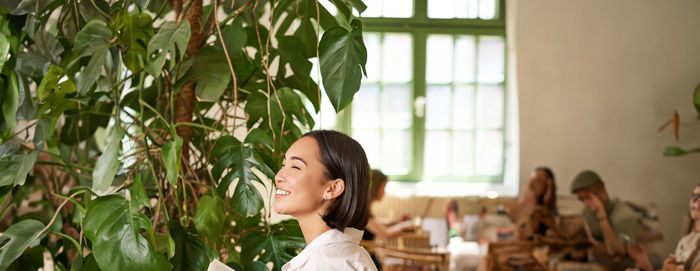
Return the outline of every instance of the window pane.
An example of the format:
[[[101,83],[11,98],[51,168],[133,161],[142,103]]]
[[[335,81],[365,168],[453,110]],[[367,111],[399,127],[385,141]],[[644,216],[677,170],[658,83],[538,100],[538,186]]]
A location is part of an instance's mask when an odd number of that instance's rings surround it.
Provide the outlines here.
[[[430,83],[449,83],[452,79],[452,70],[453,48],[453,41],[452,36],[446,35],[429,35],[427,41],[427,68],[426,66],[427,74],[427,81]]]
[[[450,133],[446,131],[426,131],[424,161],[425,174],[431,176],[447,175],[449,167],[450,149]]]
[[[481,82],[498,83],[504,81],[504,40],[500,37],[485,37],[481,36],[479,40],[478,51],[479,49],[478,66],[478,81]]]
[[[456,82],[473,82],[475,78],[475,40],[473,36],[460,36],[456,39],[455,46],[455,69],[454,78]]]
[[[386,17],[403,18],[407,18],[412,17],[413,13],[413,0],[383,0],[383,16]],[[371,2],[370,0],[366,2]]]
[[[311,112],[315,123],[314,129],[336,129],[336,114],[334,109],[332,105],[323,90],[321,92],[322,96],[321,105],[321,109],[319,113]],[[307,100],[306,103],[306,107],[310,110],[315,110],[311,102]]]
[[[383,134],[382,143],[382,149],[383,157],[381,167],[385,174],[394,175],[400,175],[407,174],[409,170],[409,162],[411,145],[410,136],[410,132],[406,130],[391,130],[387,131],[385,130]]]
[[[366,130],[362,129],[356,130],[354,129],[352,133],[354,139],[355,139],[360,143],[364,150],[367,156],[369,162],[372,167],[378,167],[380,160],[380,143],[380,134],[378,130]]]
[[[498,175],[502,172],[503,138],[502,133],[498,131],[478,131],[476,138],[476,175],[485,176],[493,176]]]
[[[473,175],[474,168],[473,167],[473,155],[474,151],[473,146],[473,132],[453,132],[452,170],[452,174],[456,176],[468,176]]]
[[[452,120],[452,127],[456,129],[474,129],[474,86],[459,86],[455,89],[453,101],[453,107],[452,111],[453,115]]]
[[[384,39],[382,61],[384,64],[382,68],[383,81],[388,82],[407,82],[412,80],[412,37],[408,34],[385,34]]]
[[[450,112],[451,90],[451,86],[428,86],[426,93],[426,112],[425,125],[426,129],[448,129],[450,122]]]
[[[380,121],[379,106],[379,86],[375,84],[363,84],[360,90],[356,93],[352,104],[353,108],[352,113],[352,124],[353,128],[379,128]]]
[[[480,0],[479,3],[479,17],[482,19],[494,19],[496,15],[496,0]]]
[[[367,7],[367,9],[362,13],[362,17],[380,17],[381,15],[382,0],[373,0],[371,1],[364,1]],[[318,1],[321,2],[325,2],[323,1]]]
[[[479,128],[500,128],[503,126],[504,104],[503,88],[500,86],[479,86],[477,93],[477,124]]]
[[[382,125],[383,128],[409,128],[411,125],[411,91],[409,85],[391,85],[387,86],[384,86],[382,101],[383,106]]]
[[[428,0],[428,18],[455,18],[455,0]]]
[[[468,0],[467,9],[467,18],[471,18],[473,19],[478,17],[479,7],[479,5],[478,0]]]
[[[365,45],[367,50],[367,62],[366,67],[367,73],[367,77],[362,77],[363,82],[375,82],[379,80],[380,68],[381,42],[381,38],[379,34],[375,33],[363,33]]]

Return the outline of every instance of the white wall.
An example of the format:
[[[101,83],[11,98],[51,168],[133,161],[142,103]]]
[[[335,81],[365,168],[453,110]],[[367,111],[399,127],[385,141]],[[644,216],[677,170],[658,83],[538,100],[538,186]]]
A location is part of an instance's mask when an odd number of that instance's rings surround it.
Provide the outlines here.
[[[692,187],[700,181],[700,155],[677,158],[665,158],[661,155],[665,145],[675,144],[670,129],[660,134],[657,130],[677,109],[681,117],[681,146],[700,146],[700,123],[692,106],[692,90],[700,81],[700,1],[694,0],[579,0],[514,0],[509,2],[510,41],[514,42],[518,80],[520,128],[520,170],[521,184],[536,165],[552,166],[556,176],[560,194],[568,194],[573,177],[583,169],[595,169],[606,182],[609,193],[619,198],[640,202],[656,202],[661,216],[661,227],[666,239],[658,248],[660,253],[670,253],[679,239],[681,225],[688,208],[688,202]]]

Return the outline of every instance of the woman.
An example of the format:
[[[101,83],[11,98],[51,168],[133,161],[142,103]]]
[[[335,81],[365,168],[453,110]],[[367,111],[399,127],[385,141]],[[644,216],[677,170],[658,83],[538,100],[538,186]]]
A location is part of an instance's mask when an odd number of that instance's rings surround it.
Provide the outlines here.
[[[535,235],[546,236],[548,231],[555,235],[559,235],[556,225],[555,219],[558,214],[556,207],[556,185],[553,173],[548,167],[537,167],[531,175],[526,187],[517,203],[517,206],[512,206],[510,215],[511,219],[518,227],[516,231],[519,239],[524,240],[533,239]]]
[[[408,214],[404,214],[400,219],[400,220],[393,223],[385,224],[381,223],[371,214],[363,238],[365,240],[372,240],[376,237],[383,239],[389,239],[397,236],[403,232],[409,230],[415,230],[415,226],[411,224],[402,223],[399,227],[391,226],[399,222],[408,221],[410,218]],[[374,169],[371,176],[370,205],[375,202],[379,201],[383,198],[388,180],[388,177],[379,170]]]
[[[689,203],[690,209],[688,224],[685,230],[686,235],[682,237],[677,245],[676,251],[667,258],[663,264],[662,271],[700,271],[700,193],[700,183],[694,189]],[[629,243],[627,247],[629,255],[636,260],[636,266],[640,269],[650,271],[654,269],[648,257],[645,247],[640,244],[631,245]]]
[[[275,177],[276,189],[274,208],[276,212],[293,216],[299,223],[307,245],[303,251],[282,267],[283,270],[376,270],[370,256],[359,244],[365,227],[369,218],[369,165],[364,151],[357,141],[337,131],[320,130],[307,133],[294,143],[286,153],[282,167]]]
[[[690,207],[690,216],[689,225],[687,228],[686,235],[682,237],[677,246],[675,253],[670,255],[665,261],[663,270],[676,271],[676,270],[693,271],[700,270],[700,243],[700,183],[694,189],[689,203]]]
[[[415,226],[411,224],[405,224],[403,223],[399,225],[390,227],[392,225],[397,223],[385,224],[381,223],[371,214],[368,223],[362,239],[365,240],[373,240],[377,237],[386,240],[395,237],[404,231],[411,230],[415,230]],[[379,170],[373,169],[371,176],[370,205],[375,202],[379,201],[383,198],[386,186],[389,178]],[[370,254],[371,257],[377,268],[381,270],[381,264],[374,254]],[[408,214],[404,214],[399,221],[406,221],[410,218]]]

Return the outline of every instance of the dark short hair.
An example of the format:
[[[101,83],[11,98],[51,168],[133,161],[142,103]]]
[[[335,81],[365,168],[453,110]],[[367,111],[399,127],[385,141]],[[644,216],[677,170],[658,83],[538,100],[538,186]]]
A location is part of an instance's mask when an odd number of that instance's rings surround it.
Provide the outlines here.
[[[358,142],[345,134],[331,130],[316,130],[305,133],[302,137],[311,136],[316,140],[320,150],[321,162],[325,168],[326,180],[340,179],[344,180],[346,190],[337,198],[332,200],[326,214],[321,217],[329,227],[344,231],[345,227],[349,227],[364,230],[370,216],[369,202],[370,174],[370,167],[364,150]]]
[[[378,196],[381,186],[388,181],[388,177],[381,171],[377,169],[373,169],[371,173],[371,182],[370,197],[370,201],[378,200],[377,199]]]

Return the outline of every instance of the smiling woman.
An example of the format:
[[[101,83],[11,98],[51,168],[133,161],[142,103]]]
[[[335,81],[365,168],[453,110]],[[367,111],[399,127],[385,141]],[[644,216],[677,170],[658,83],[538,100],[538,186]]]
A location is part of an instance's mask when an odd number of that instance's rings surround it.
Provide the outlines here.
[[[364,151],[358,142],[344,134],[328,130],[320,130],[307,133],[290,147],[286,154],[282,167],[275,177],[277,188],[274,205],[275,211],[295,217],[298,221],[304,236],[307,246],[300,254],[283,266],[282,270],[376,270],[370,256],[359,244],[369,217],[368,197],[369,193],[369,165]]]

